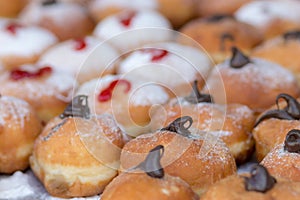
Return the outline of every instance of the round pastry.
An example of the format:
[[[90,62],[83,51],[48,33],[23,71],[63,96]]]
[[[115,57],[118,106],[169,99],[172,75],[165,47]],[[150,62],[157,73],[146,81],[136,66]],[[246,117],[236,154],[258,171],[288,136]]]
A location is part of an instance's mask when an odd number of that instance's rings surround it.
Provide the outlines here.
[[[216,63],[221,62],[230,55],[230,50],[232,46],[236,46],[246,52],[248,52],[255,46],[261,42],[263,38],[263,36],[259,30],[252,26],[248,24],[238,21],[231,16],[227,15],[216,15],[208,17],[197,19],[191,21],[181,28],[180,32],[190,37],[202,46],[212,57]],[[189,44],[191,41],[180,37],[179,40],[180,43]]]
[[[39,0],[37,1],[33,1],[27,6],[24,9],[20,14],[19,19],[25,24],[32,24],[40,26],[45,28],[49,30],[55,34],[60,40],[64,40],[74,38],[78,38],[83,37],[91,32],[94,26],[94,22],[90,18],[87,11],[81,6],[75,3],[71,3],[54,0]]]
[[[120,149],[123,145],[122,133],[110,115],[102,115],[94,116],[90,114],[86,96],[76,96],[70,105],[66,109],[62,115],[51,120],[46,126],[43,131],[34,144],[34,150],[30,160],[30,166],[34,173],[43,184],[50,195],[64,198],[90,196],[101,193],[106,185],[117,175],[117,171],[119,164]]]
[[[263,113],[257,120],[255,126],[253,130],[253,135],[256,142],[256,154],[259,161],[261,161],[272,149],[278,145],[283,143],[286,137],[287,132],[293,129],[300,129],[300,104],[294,98],[287,94],[279,94],[276,99],[277,108],[273,108]],[[278,103],[282,98],[285,102]]]
[[[206,54],[199,49],[170,42],[171,43],[161,43],[145,46],[143,48],[133,52],[121,62],[117,70],[121,74],[125,74],[129,73],[147,82],[152,82],[157,83],[165,87],[169,91],[177,96],[188,95],[191,90],[191,85],[197,78],[200,89],[204,86],[204,81],[207,77],[211,69],[212,62]]]
[[[300,58],[297,53],[298,52],[300,51],[300,29],[288,32],[284,34],[275,38],[268,40],[262,44],[253,49],[252,54],[253,56],[258,57],[277,63],[290,70],[297,76],[298,81],[299,83],[300,77]]]
[[[39,57],[46,49],[55,44],[57,40],[55,36],[50,32],[42,28],[30,26],[25,26],[16,21],[0,19],[0,60],[4,66],[9,69],[16,67],[22,64],[29,63],[33,63],[37,61]]]
[[[98,79],[94,79],[81,85],[77,91],[77,95],[82,94],[89,96],[89,102],[94,113],[98,114],[109,113],[113,115],[116,121],[126,133],[132,136],[136,136],[145,132],[148,132],[150,119],[149,112],[152,106],[158,104],[158,105],[166,103],[169,98],[168,93],[158,84],[141,82],[134,76],[128,74],[123,76],[119,75],[108,75]]]
[[[0,173],[12,173],[18,170],[22,170],[26,169],[29,165],[29,156],[31,155],[34,141],[40,132],[41,130],[41,124],[35,112],[31,106],[26,102],[20,99],[14,97],[4,96],[0,96]]]
[[[254,199],[259,200],[281,200],[285,199],[290,200],[295,200],[300,198],[300,182],[293,182],[285,180],[277,179],[269,175],[268,171],[261,165],[253,165],[251,168],[250,175],[234,175],[220,181],[208,189],[208,190],[203,196],[200,200],[220,200],[218,199],[229,200],[237,199],[242,200],[250,200]]]
[[[94,35],[104,40],[108,40],[112,45],[118,49],[123,53],[126,53],[134,49],[150,43],[164,42],[165,41],[171,40],[172,32],[169,30],[171,26],[168,20],[163,16],[157,12],[148,10],[138,11],[129,10],[113,15],[109,16],[98,23],[94,31]]]
[[[196,194],[192,190],[189,185],[178,177],[173,177],[169,175],[165,174],[164,170],[161,165],[160,160],[163,157],[164,147],[160,145],[150,150],[145,160],[133,169],[125,173],[122,173],[111,182],[105,189],[101,197],[102,200],[126,200],[130,199],[149,200],[157,199],[164,200],[172,199],[177,200],[197,200],[198,198]]]
[[[211,185],[219,180],[235,173],[236,169],[236,165],[233,157],[224,143],[213,136],[208,134],[202,133],[202,135],[195,135],[196,130],[191,133],[188,129],[192,124],[192,117],[185,116],[177,119],[168,126],[153,133],[141,135],[125,144],[125,145],[121,153],[121,170],[127,170],[137,165],[146,157],[145,155],[149,150],[158,145],[163,145],[165,148],[165,155],[162,159],[162,164],[167,174],[181,178],[188,183],[195,192],[200,195]]]
[[[207,88],[204,90],[209,92],[217,103],[238,103],[246,105],[256,112],[261,112],[273,105],[274,100],[279,93],[286,93],[294,97],[299,96],[299,88],[295,76],[289,71],[277,64],[258,58],[249,58],[242,53],[241,51],[234,47],[232,50],[233,54],[231,58],[218,65],[214,68],[207,81]],[[225,91],[226,98],[222,95]]]
[[[300,181],[300,171],[299,167],[300,157],[299,152],[300,154],[300,130],[298,129],[293,129],[287,133],[284,143],[277,146],[268,153],[266,157],[262,160],[261,165],[262,165],[267,168],[270,173],[271,174],[277,178],[283,178],[298,182]]]
[[[213,0],[198,0],[196,1],[197,11],[197,15],[202,16],[210,16],[218,14],[222,14],[231,15],[240,7],[245,4],[251,1],[252,0],[229,0],[225,1]]]
[[[16,17],[20,11],[24,8],[28,1],[29,0],[0,0],[0,16],[3,17]]]
[[[81,83],[103,76],[107,74],[111,74],[115,72],[113,61],[119,57],[117,51],[108,44],[94,37],[88,37],[77,39],[72,39],[58,44],[54,46],[44,53],[41,57],[38,63],[41,65],[48,65],[52,66],[55,70],[65,72],[70,74],[74,76]]]
[[[13,96],[26,100],[37,112],[39,117],[46,122],[63,111],[68,103],[71,101],[73,89],[77,86],[76,81],[71,75],[58,72],[54,70],[49,66],[45,66],[23,65],[16,69],[5,72],[0,75],[0,85],[1,83],[0,93],[4,95]]]
[[[300,15],[299,11],[300,7],[300,2],[296,0],[284,0],[286,1],[278,0],[274,0],[270,1],[266,0],[262,0],[260,1],[252,1],[246,4],[236,11],[235,16],[238,20],[252,25],[260,29],[264,34],[266,38],[270,38],[288,31],[293,30],[300,27],[299,18],[300,20]]]
[[[213,103],[212,99],[209,95],[200,93],[197,87],[196,81],[193,86],[194,90],[190,96],[172,99],[165,105],[155,110],[151,116],[151,127],[153,131],[164,127],[179,117],[184,116],[191,116],[194,122],[192,127],[205,131],[218,137],[229,147],[231,153],[239,164],[245,161],[250,156],[253,151],[254,141],[251,133],[255,120],[254,112],[246,106],[238,104],[220,105]]]

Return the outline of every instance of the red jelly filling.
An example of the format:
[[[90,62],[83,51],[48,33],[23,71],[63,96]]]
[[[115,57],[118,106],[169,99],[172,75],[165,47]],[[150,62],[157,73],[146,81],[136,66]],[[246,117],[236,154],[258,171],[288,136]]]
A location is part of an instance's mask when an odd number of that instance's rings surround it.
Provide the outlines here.
[[[40,77],[46,74],[48,74],[52,72],[52,68],[47,66],[47,67],[40,68],[38,71],[34,72],[29,72],[25,70],[17,69],[11,71],[10,74],[10,78],[13,80],[18,80],[26,78],[33,78]]]
[[[14,35],[16,34],[18,29],[22,27],[22,25],[15,23],[10,23],[6,25],[5,29],[10,33]]]
[[[129,92],[130,88],[131,90],[131,85],[129,81],[123,79],[119,79],[119,80],[112,81],[108,87],[103,90],[102,91],[98,96],[98,101],[103,102],[108,101],[112,98],[112,94],[115,87],[119,84],[123,84],[127,87],[126,88],[124,92],[126,93]]]
[[[119,19],[120,23],[124,26],[126,27],[130,26],[133,18],[135,17],[136,13],[132,11],[133,12],[129,12],[124,15],[121,15]]]
[[[151,61],[155,62],[160,60],[167,56],[169,52],[166,50],[162,49],[150,48],[146,48],[148,49],[143,49],[142,52],[147,53],[152,55],[151,60]]]
[[[76,39],[74,40],[75,44],[74,49],[78,51],[82,50],[86,48],[87,44],[84,38],[80,38],[82,39]]]

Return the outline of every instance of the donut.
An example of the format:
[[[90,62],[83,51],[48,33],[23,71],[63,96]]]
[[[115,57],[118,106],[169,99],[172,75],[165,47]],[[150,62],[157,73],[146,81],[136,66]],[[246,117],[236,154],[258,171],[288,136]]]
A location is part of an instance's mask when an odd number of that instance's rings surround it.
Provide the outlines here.
[[[300,29],[296,30],[292,30],[274,38],[272,38],[266,41],[262,44],[253,49],[253,50],[250,55],[261,58],[277,63],[286,68],[294,73],[297,78],[297,79],[299,83],[300,77],[300,59],[297,53],[298,52],[300,51]]]
[[[57,42],[57,38],[50,32],[42,28],[37,27],[33,26],[27,26],[23,25],[19,22],[14,20],[10,20],[0,19],[0,44],[1,42],[0,51],[0,61],[4,66],[5,68],[10,69],[15,68],[22,64],[35,63],[38,59],[41,54],[51,46]]]
[[[15,69],[3,72],[0,76],[0,85],[1,83],[0,93],[4,95],[17,97],[22,99],[28,102],[36,111],[41,120],[45,122],[49,121],[52,117],[59,115],[65,108],[71,100],[73,92],[77,85],[75,78],[68,74],[63,73],[55,71],[51,66],[23,65]]]
[[[298,101],[294,98],[288,94],[282,93],[277,96],[276,100],[277,108],[273,107],[260,115],[256,121],[255,126],[252,132],[256,143],[256,153],[258,161],[261,161],[272,149],[278,145],[283,143],[285,139],[288,132],[293,129],[300,129],[300,121],[299,123],[300,115],[297,113],[300,113],[300,105]],[[284,102],[279,102],[280,100],[284,100]]]
[[[105,189],[101,197],[102,200],[119,200],[138,199],[149,200],[158,199],[165,200],[169,199],[180,200],[197,200],[198,198],[196,194],[192,190],[189,185],[178,177],[173,177],[165,173],[161,165],[160,160],[163,155],[164,147],[160,145],[150,150],[145,160],[137,166],[132,170],[122,173],[113,180]]]
[[[33,172],[43,184],[48,193],[53,196],[65,198],[91,196],[101,193],[106,185],[117,175],[117,171],[119,164],[120,149],[123,145],[122,133],[110,115],[91,115],[86,96],[76,96],[62,114],[58,117],[52,119],[46,126],[35,142],[32,156],[30,158],[30,165]]]
[[[151,45],[147,45],[138,50],[132,52],[123,60],[117,68],[117,72],[120,74],[125,74],[129,73],[146,82],[154,82],[164,86],[169,93],[177,96],[188,95],[191,90],[191,86],[194,80],[198,80],[199,87],[203,88],[204,82],[212,68],[212,63],[209,57],[204,52],[197,48],[179,44],[172,42],[167,43],[160,43]]]
[[[237,48],[233,47],[232,50],[232,57],[214,67],[214,68],[207,80],[204,92],[211,94],[216,103],[225,104],[238,103],[249,106],[254,111],[258,113],[262,112],[273,105],[274,99],[281,93],[286,93],[294,97],[299,97],[299,88],[295,77],[290,71],[279,65],[265,60],[254,57],[250,58],[245,55]]]
[[[0,96],[0,162],[0,173],[12,173],[18,170],[25,170],[29,165],[29,157],[32,153],[34,141],[38,136],[42,128],[41,123],[34,110],[28,103],[23,100],[14,97],[8,96]]]
[[[3,17],[16,17],[21,10],[25,7],[28,1],[29,0],[0,0],[0,16]]]
[[[267,168],[271,175],[277,178],[287,179],[292,181],[299,182],[300,180],[300,170],[297,166],[300,161],[300,145],[299,141],[300,135],[300,130],[298,129],[292,129],[286,135],[284,143],[278,145],[267,154],[260,164]]]
[[[200,196],[208,187],[221,179],[233,174],[236,172],[236,165],[233,157],[224,143],[215,137],[209,134],[195,135],[196,129],[191,132],[187,129],[192,125],[192,118],[188,116],[184,116],[175,120],[166,127],[155,132],[141,135],[127,142],[121,152],[121,171],[125,171],[139,164],[145,157],[145,155],[149,150],[158,145],[163,145],[165,148],[165,155],[161,161],[162,164],[166,173],[172,176],[179,177],[188,183],[195,192]]]
[[[159,129],[164,127],[179,117],[184,116],[191,116],[194,122],[192,127],[200,130],[205,131],[218,137],[229,147],[231,153],[239,164],[243,163],[251,154],[253,152],[254,142],[251,132],[255,121],[255,117],[253,111],[246,106],[238,104],[219,105],[214,103],[210,95],[200,93],[197,86],[197,82],[195,80],[193,87],[194,91],[188,96],[171,99],[167,104],[153,111],[151,117],[151,127],[152,131]]]
[[[296,0],[275,0],[271,1],[265,0],[260,1],[251,1],[238,9],[234,14],[236,18],[240,21],[250,24],[256,27],[261,30],[264,34],[264,38],[271,38],[281,34],[285,32],[299,28],[300,24],[299,21],[300,17],[300,13],[298,11],[300,8],[300,2]]]
[[[180,30],[181,33],[190,37],[202,46],[212,57],[215,62],[219,63],[225,60],[230,55],[230,51],[232,46],[236,46],[246,52],[250,52],[251,49],[262,41],[263,37],[262,33],[256,28],[248,24],[241,22],[237,20],[233,17],[229,15],[223,15],[219,14],[203,18],[199,18],[191,21],[184,25]],[[190,44],[190,39],[185,37],[179,37],[178,42],[185,44]]]
[[[55,34],[60,40],[65,40],[73,38],[78,38],[83,37],[88,34],[92,31],[95,25],[93,21],[90,17],[87,11],[83,7],[76,3],[69,2],[65,2],[54,0],[40,0],[38,1],[33,1],[28,5],[24,9],[20,14],[19,18],[24,24],[37,25],[45,28],[49,30]]]
[[[151,83],[145,83],[138,80],[136,76],[131,76],[131,73],[126,75],[107,75],[99,79],[94,79],[83,84],[77,89],[76,95],[87,95],[89,98],[89,103],[93,113],[100,114],[109,113],[113,115],[120,128],[129,135],[134,137],[150,130],[150,126],[149,128],[150,118],[149,113],[152,106],[158,104],[163,104],[167,102],[169,98],[168,93],[159,85]]]
[[[294,182],[282,179],[276,179],[269,174],[266,168],[261,165],[253,165],[250,170],[250,174],[244,175],[234,175],[224,179],[209,188],[200,200],[215,200],[220,199],[229,200],[233,199],[248,200],[252,199],[267,200],[271,199],[274,200],[278,200],[287,199],[287,200],[300,198],[300,182]]]
[[[169,29],[171,28],[170,22],[163,16],[159,13],[155,11],[146,10],[140,11],[127,10],[120,13],[115,14],[108,17],[99,22],[94,30],[93,34],[101,39],[106,40],[109,42],[122,53],[126,53],[131,50],[142,46],[148,44],[163,42],[171,40],[172,33]]]
[[[65,72],[70,74],[76,77],[77,81],[81,83],[88,81],[95,78],[98,78],[107,74],[111,74],[115,72],[115,67],[112,62],[117,59],[119,55],[117,51],[112,47],[108,44],[94,37],[89,36],[84,38],[76,39],[71,39],[57,44],[51,48],[46,51],[39,59],[38,64],[43,65],[48,65],[52,66],[55,70]]]

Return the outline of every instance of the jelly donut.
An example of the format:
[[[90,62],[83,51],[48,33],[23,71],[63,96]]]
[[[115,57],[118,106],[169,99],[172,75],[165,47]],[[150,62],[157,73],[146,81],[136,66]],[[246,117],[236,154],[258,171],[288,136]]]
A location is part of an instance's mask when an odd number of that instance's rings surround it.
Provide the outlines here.
[[[76,80],[71,75],[55,71],[49,66],[45,66],[23,65],[16,69],[6,71],[0,75],[0,85],[1,83],[0,93],[4,95],[14,96],[25,100],[37,111],[38,115],[42,120],[46,122],[63,111],[69,102],[71,101],[73,89],[75,89],[77,85]]]
[[[105,75],[114,73],[115,69],[114,62],[118,57],[119,55],[116,50],[106,43],[102,41],[97,38],[88,36],[80,39],[71,39],[58,44],[47,50],[39,59],[38,64],[43,65],[48,65],[52,66],[55,70],[64,72],[68,73],[72,75],[77,79],[79,83],[85,82],[95,78],[98,78]]]
[[[274,100],[279,93],[286,93],[294,97],[299,96],[299,88],[295,76],[288,70],[277,64],[258,58],[250,58],[246,56],[238,49],[234,47],[232,50],[232,57],[226,60],[222,63],[216,66],[208,78],[207,83],[206,81],[207,86],[204,91],[209,92],[217,103],[238,103],[246,105],[256,112],[261,112],[273,105]],[[226,98],[222,95],[225,91]]]
[[[118,49],[123,53],[140,47],[144,45],[154,43],[163,42],[171,40],[172,34],[170,30],[171,26],[168,20],[158,12],[149,10],[139,11],[126,10],[122,12],[108,17],[99,22],[96,27],[94,31],[94,35],[104,40],[108,40],[114,47]]]
[[[34,141],[38,136],[41,130],[41,123],[34,110],[28,103],[20,99],[14,97],[6,96],[0,96],[0,173],[12,173],[18,170],[25,170],[29,165],[29,157],[32,153]]]
[[[40,55],[51,46],[57,42],[57,38],[50,32],[45,29],[37,27],[31,26],[27,26],[23,25],[16,21],[0,19],[0,60],[5,68],[9,69],[17,67],[23,64],[33,63],[37,61]]]
[[[241,22],[237,20],[233,17],[229,15],[214,15],[208,17],[196,19],[189,22],[180,29],[180,32],[190,37],[198,43],[211,55],[215,62],[219,63],[225,60],[230,55],[230,51],[232,46],[236,46],[246,52],[250,52],[250,50],[262,41],[263,37],[260,31],[256,28],[248,24]],[[179,37],[179,43],[189,44],[191,41],[185,38]]]
[[[262,165],[267,168],[270,173],[271,174],[275,177],[287,179],[293,181],[299,182],[300,180],[300,170],[298,166],[300,161],[300,130],[298,129],[291,129],[287,134],[285,138],[284,144],[281,144],[272,149],[270,153],[268,153],[266,157],[262,160],[261,165]]]
[[[0,0],[0,16],[3,17],[16,17],[21,10],[25,7],[28,1],[29,0]]]
[[[65,2],[54,0],[40,0],[36,1],[32,1],[29,5],[25,7],[23,11],[20,13],[19,18],[24,24],[37,25],[45,28],[49,30],[55,34],[60,40],[65,40],[73,38],[78,38],[83,37],[88,34],[92,31],[94,27],[94,23],[89,16],[87,11],[83,7],[78,4],[69,2]]]
[[[173,177],[165,173],[161,165],[160,160],[163,155],[164,147],[159,145],[149,152],[145,160],[133,169],[128,172],[122,173],[113,180],[105,189],[101,197],[102,200],[126,200],[130,199],[149,200],[157,199],[164,200],[170,199],[179,200],[197,200],[198,198],[196,194],[192,190],[189,185],[178,177]]]
[[[184,116],[191,116],[194,122],[192,127],[207,132],[221,138],[229,148],[231,153],[239,164],[245,161],[251,154],[253,152],[254,142],[251,132],[255,121],[255,117],[253,111],[246,106],[238,104],[220,105],[213,103],[212,99],[209,95],[199,93],[196,81],[193,86],[194,91],[189,96],[172,99],[164,106],[152,111],[151,120],[151,127],[153,131],[163,127],[170,123],[179,117]]]
[[[66,198],[75,197],[91,196],[101,193],[106,185],[117,175],[117,171],[119,164],[120,149],[123,145],[122,133],[110,115],[91,115],[88,105],[87,100],[85,96],[76,96],[72,102],[60,116],[52,119],[46,126],[35,142],[32,156],[30,158],[30,166],[34,173],[43,184],[46,190],[53,196]]]
[[[286,180],[276,179],[270,175],[266,169],[261,165],[253,165],[250,170],[250,174],[244,175],[234,175],[220,181],[208,189],[208,190],[203,196],[200,200],[216,200],[220,199],[229,200],[237,199],[244,200],[249,200],[253,199],[262,200],[284,200],[282,199],[291,200],[295,200],[300,198],[300,182],[293,182]]]
[[[259,161],[261,161],[272,149],[278,145],[283,143],[285,139],[288,132],[293,129],[300,129],[300,105],[298,101],[289,95],[284,93],[278,95],[276,99],[277,108],[272,108],[266,111],[260,115],[256,121],[255,126],[253,130],[253,135],[256,142],[256,154]],[[279,102],[279,100],[284,100],[284,102]]]
[[[132,136],[136,136],[145,132],[148,132],[150,119],[149,112],[152,106],[158,104],[163,104],[167,102],[169,98],[168,93],[160,86],[156,84],[140,82],[135,76],[129,74],[124,76],[118,75],[108,75],[98,79],[94,79],[83,84],[79,87],[76,93],[77,95],[81,94],[89,96],[89,103],[91,106],[92,112],[98,114],[108,113],[112,114],[119,125],[126,133]]]
[[[121,170],[127,170],[139,164],[145,157],[145,153],[149,152],[149,150],[158,145],[163,145],[165,148],[165,154],[161,161],[166,173],[173,176],[179,177],[186,181],[197,194],[200,195],[211,185],[219,180],[235,173],[236,169],[236,165],[233,157],[224,143],[213,136],[204,133],[201,135],[195,135],[196,130],[191,133],[188,129],[192,124],[192,117],[185,116],[177,119],[166,127],[153,133],[141,135],[125,144],[125,145],[121,153]]]

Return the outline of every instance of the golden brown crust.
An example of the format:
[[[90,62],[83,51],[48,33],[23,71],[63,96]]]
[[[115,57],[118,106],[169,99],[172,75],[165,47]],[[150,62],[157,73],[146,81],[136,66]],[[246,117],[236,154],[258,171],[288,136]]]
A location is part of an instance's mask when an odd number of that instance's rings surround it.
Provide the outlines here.
[[[122,173],[111,182],[105,189],[105,190],[101,196],[101,200],[127,200],[131,199],[148,200],[158,199],[165,200],[197,200],[198,198],[196,194],[192,191],[188,184],[183,181],[179,178],[166,175],[161,179],[153,178],[142,172],[134,172],[132,173]]]
[[[18,14],[24,7],[27,4],[28,0],[0,0],[0,16],[5,17],[16,17]]]
[[[224,144],[215,138],[206,137],[205,140],[201,139],[189,139],[168,131],[162,131],[152,134],[148,134],[140,136],[128,142],[124,147],[121,153],[121,169],[123,170],[128,169],[137,165],[142,161],[143,161],[147,153],[154,147],[158,145],[164,145],[165,149],[164,155],[161,161],[166,173],[175,176],[179,176],[189,184],[196,193],[201,194],[213,183],[231,174],[235,173],[236,168],[234,159]]]
[[[18,170],[22,170],[26,169],[29,165],[29,156],[31,155],[34,141],[37,137],[41,130],[41,123],[32,107],[26,102],[22,100],[13,97],[1,96],[0,99],[0,109],[1,107],[0,120],[0,173],[12,173]]]

